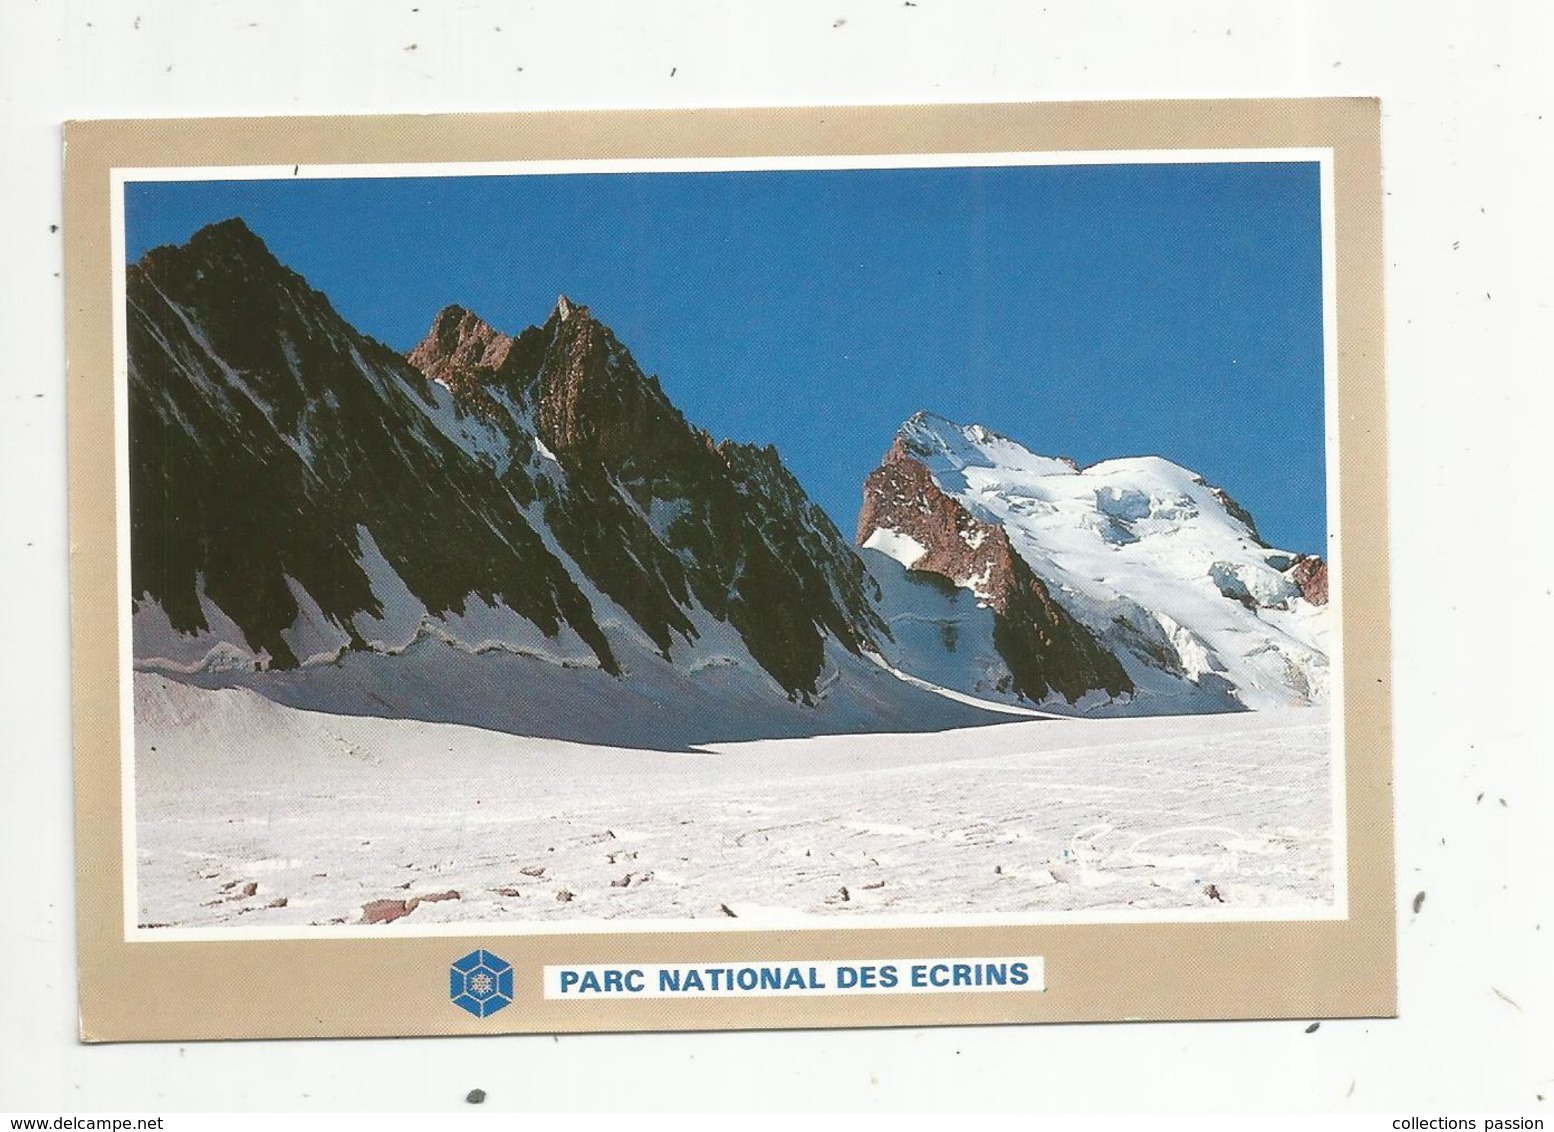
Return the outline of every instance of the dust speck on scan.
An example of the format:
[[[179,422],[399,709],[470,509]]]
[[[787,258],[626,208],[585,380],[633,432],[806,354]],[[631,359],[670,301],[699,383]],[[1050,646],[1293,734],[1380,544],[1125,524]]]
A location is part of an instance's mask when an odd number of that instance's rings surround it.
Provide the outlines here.
[[[1522,1007],[1517,1001],[1498,988],[1492,986],[1491,989],[1494,995],[1506,1003],[1519,1012],[1522,1012]]]

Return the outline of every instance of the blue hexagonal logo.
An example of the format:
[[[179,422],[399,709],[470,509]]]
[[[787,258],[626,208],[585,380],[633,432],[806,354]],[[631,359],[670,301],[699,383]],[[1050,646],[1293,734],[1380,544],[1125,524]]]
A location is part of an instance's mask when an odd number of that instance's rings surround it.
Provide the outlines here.
[[[511,1004],[513,997],[513,971],[510,963],[486,950],[476,950],[453,962],[450,968],[450,997],[453,1003],[477,1017],[486,1017]]]

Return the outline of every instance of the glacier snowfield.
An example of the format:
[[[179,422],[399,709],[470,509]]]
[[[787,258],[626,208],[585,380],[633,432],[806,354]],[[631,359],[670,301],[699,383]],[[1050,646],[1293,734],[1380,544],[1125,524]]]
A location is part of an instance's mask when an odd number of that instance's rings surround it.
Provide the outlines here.
[[[841,735],[711,745],[692,753],[636,751],[516,736],[451,724],[337,715],[285,707],[244,688],[201,689],[148,673],[135,674],[135,923],[150,927],[276,931],[374,923],[373,932],[454,923],[623,928],[696,920],[727,927],[887,925],[890,917],[1188,913],[1227,918],[1324,915],[1336,896],[1328,709],[1321,707],[1196,716],[1023,721],[933,734]]]

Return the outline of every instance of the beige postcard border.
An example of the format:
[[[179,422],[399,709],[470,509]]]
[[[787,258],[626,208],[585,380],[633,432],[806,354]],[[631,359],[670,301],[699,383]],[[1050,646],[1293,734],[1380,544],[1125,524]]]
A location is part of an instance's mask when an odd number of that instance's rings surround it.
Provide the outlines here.
[[[82,1038],[87,1041],[899,1025],[1283,1017],[1392,1016],[1396,1007],[1379,103],[1370,98],[1082,103],[71,122],[66,126],[66,281],[79,992]],[[1343,920],[775,930],[753,932],[526,935],[499,928],[484,936],[210,942],[124,940],[117,626],[110,174],[112,167],[453,162],[630,158],[1255,148],[1332,148],[1337,252],[1338,465],[1342,557],[1348,916]],[[1041,993],[961,993],[799,998],[546,1001],[539,975],[543,965],[903,957],[1044,955],[1048,990]],[[476,945],[495,949],[515,966],[515,1003],[485,1020],[466,1014],[447,1000],[447,964]]]

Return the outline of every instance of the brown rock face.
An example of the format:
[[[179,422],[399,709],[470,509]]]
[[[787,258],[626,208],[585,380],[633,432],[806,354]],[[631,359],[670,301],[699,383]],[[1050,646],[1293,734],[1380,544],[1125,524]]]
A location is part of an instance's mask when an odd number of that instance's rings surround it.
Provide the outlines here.
[[[442,384],[456,394],[460,407],[487,423],[500,420],[503,414],[486,387],[513,348],[513,339],[497,331],[473,313],[455,305],[444,308],[436,317],[427,335],[407,356],[407,360],[429,378]]]
[[[1018,587],[1016,558],[1003,528],[979,520],[939,489],[926,468],[909,454],[899,437],[881,466],[866,479],[857,537],[860,546],[878,529],[891,530],[911,538],[928,549],[910,568],[943,576],[960,585],[968,584],[999,613],[1006,613]]]
[[[551,450],[614,465],[627,453],[639,463],[681,463],[690,458],[688,449],[695,445],[689,425],[664,395],[656,378],[643,375],[613,333],[590,314],[589,309],[562,296],[544,329],[550,334],[549,347],[542,362],[537,393],[536,428]]]
[[[994,612],[994,644],[1010,670],[1014,690],[1037,702],[1057,691],[1072,703],[1091,690],[1104,690],[1113,697],[1133,689],[1119,661],[1053,599],[1047,587],[1013,549],[1004,528],[978,519],[938,487],[927,468],[911,455],[909,448],[899,436],[880,467],[866,479],[857,537],[860,546],[877,530],[890,530],[909,537],[927,549],[908,569],[940,576],[959,586],[969,586]]]
[[[1296,559],[1288,572],[1303,597],[1314,605],[1325,605],[1328,600],[1328,568],[1323,558],[1313,555],[1304,555]]]
[[[477,316],[457,305],[450,305],[437,314],[427,335],[407,356],[410,363],[430,378],[448,385],[477,369],[496,370],[506,358],[512,346],[512,339],[496,330]]]

